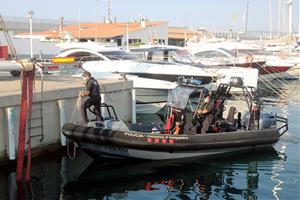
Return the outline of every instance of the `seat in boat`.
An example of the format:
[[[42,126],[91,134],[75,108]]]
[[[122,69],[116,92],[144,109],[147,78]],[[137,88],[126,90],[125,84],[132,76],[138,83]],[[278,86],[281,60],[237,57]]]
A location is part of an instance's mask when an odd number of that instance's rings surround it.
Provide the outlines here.
[[[237,122],[238,120],[234,117],[237,112],[237,109],[233,106],[229,108],[228,114],[226,119],[222,121],[221,122],[219,126],[220,126],[221,131],[235,131],[237,127]]]
[[[229,108],[228,114],[226,120],[226,121],[232,124],[235,124],[236,120],[235,120],[234,116],[237,112],[237,109],[236,108],[232,106],[232,107]]]

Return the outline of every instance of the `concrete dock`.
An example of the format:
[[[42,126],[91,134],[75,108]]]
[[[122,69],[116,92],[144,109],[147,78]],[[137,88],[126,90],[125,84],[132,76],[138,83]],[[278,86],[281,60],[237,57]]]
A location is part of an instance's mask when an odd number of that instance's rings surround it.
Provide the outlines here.
[[[31,124],[27,131],[31,129],[31,135],[36,136],[32,140],[32,151],[34,155],[47,151],[52,151],[57,150],[60,146],[65,144],[65,139],[61,134],[61,128],[64,123],[72,121],[81,121],[80,113],[76,104],[78,101],[78,93],[86,88],[81,78],[73,78],[54,75],[45,75],[43,83],[43,95],[41,95],[41,78],[36,76],[33,100],[33,107]],[[13,160],[16,158],[16,152],[18,144],[19,122],[20,104],[21,84],[20,79],[12,78],[9,74],[5,75],[0,74],[0,161]],[[102,102],[113,105],[119,118],[125,121],[132,121],[132,113],[133,85],[132,81],[105,79],[99,79]],[[94,118],[90,114],[89,119]]]

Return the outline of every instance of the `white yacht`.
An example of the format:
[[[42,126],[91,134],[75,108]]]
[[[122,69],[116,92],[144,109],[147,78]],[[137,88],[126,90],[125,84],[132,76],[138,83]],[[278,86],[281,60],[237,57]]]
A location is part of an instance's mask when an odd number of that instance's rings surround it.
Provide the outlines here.
[[[299,63],[296,59],[288,56],[282,52],[278,55],[274,55],[266,51],[257,45],[239,42],[224,41],[219,43],[197,43],[189,42],[187,48],[189,52],[196,57],[195,60],[203,64],[212,65],[232,65],[240,67],[248,67],[257,68],[259,71],[259,80],[271,80],[279,78],[283,78],[287,77],[287,73],[291,73],[297,70],[296,69],[295,65]],[[291,77],[297,74],[292,74]]]
[[[147,59],[147,60],[138,59],[136,56],[125,51],[118,47],[107,46],[98,44],[96,43],[88,42],[86,43],[72,43],[64,45],[61,52],[57,57],[75,57],[85,62],[82,67],[86,70],[92,72],[103,72],[122,73],[132,75],[136,75],[143,78],[148,78],[176,82],[180,76],[201,80],[203,84],[214,82],[219,83],[228,83],[232,77],[241,77],[244,81],[245,85],[257,88],[257,69],[248,69],[232,67],[208,67],[191,64],[193,63],[181,62],[166,62],[166,60],[160,61]]]
[[[110,46],[100,45],[96,43],[88,42],[85,43],[69,43],[61,44],[60,46],[62,50],[56,57],[74,57],[78,60],[83,61],[82,68],[90,72],[91,72],[94,77],[98,73],[108,72],[116,74],[125,74],[129,79],[133,80],[134,88],[136,89],[137,103],[137,112],[152,113],[160,109],[162,105],[165,105],[167,99],[168,91],[177,85],[175,82],[181,77],[193,78],[202,81],[203,84],[214,82],[217,84],[222,83],[228,83],[232,77],[241,77],[246,85],[257,88],[257,79],[258,71],[255,69],[241,69],[232,67],[218,68],[202,67],[172,62],[163,62],[138,59],[135,55],[127,52],[116,46]],[[141,104],[143,109],[139,109]]]
[[[254,87],[255,89],[257,86],[257,76],[258,70],[256,69],[240,67],[231,64],[226,65],[217,63],[214,65],[203,63],[197,62],[197,58],[191,54],[184,48],[179,47],[175,46],[165,45],[144,45],[136,48],[130,50],[140,57],[148,62],[164,64],[165,65],[179,65],[186,69],[192,67],[210,74],[210,83],[215,83],[216,87],[221,83],[229,83],[231,77],[240,77],[244,81],[245,85]],[[212,57],[212,59],[217,59],[216,57]]]

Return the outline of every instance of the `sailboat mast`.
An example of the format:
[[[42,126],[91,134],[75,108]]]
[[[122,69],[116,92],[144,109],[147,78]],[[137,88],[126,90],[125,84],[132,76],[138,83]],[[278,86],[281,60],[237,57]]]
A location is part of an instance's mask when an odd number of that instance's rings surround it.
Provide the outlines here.
[[[300,39],[300,13],[299,15],[300,7],[300,2],[298,2],[298,18],[299,16],[298,23],[298,35],[297,40],[299,43]]]
[[[281,7],[282,3],[281,0],[278,0],[278,21],[277,34],[278,38],[279,37],[281,33],[280,34],[281,30]]]
[[[288,27],[289,25],[288,30],[291,35],[293,32],[293,25],[292,21],[293,23],[292,17],[293,19],[293,12],[292,14],[293,8],[293,2],[292,0],[288,0],[288,22],[289,22],[288,25]]]
[[[246,11],[245,24],[245,33],[247,36],[248,26],[248,15],[249,1],[247,1],[246,7]]]
[[[272,37],[272,0],[269,0],[269,36],[271,40]]]
[[[300,39],[300,13],[299,15],[300,7],[300,2],[298,2],[298,15],[299,19],[298,30],[298,36]]]

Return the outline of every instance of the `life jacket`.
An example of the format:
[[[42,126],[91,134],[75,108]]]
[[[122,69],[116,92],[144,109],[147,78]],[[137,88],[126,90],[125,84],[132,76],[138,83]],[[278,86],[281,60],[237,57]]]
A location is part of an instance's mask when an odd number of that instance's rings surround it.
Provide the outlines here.
[[[165,129],[165,132],[163,133],[168,134],[169,133],[172,126],[174,122],[174,118],[175,116],[173,113],[172,115],[168,117],[167,122]]]

